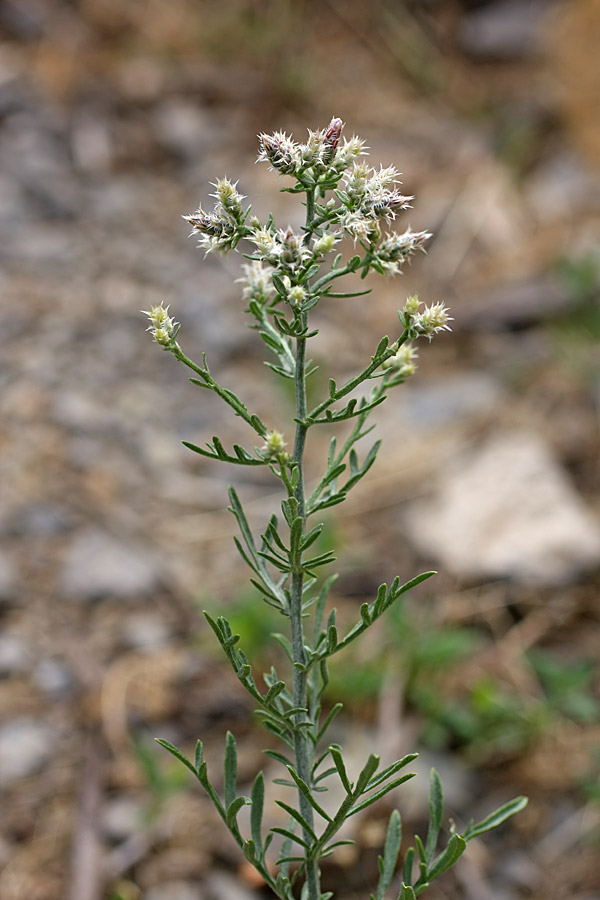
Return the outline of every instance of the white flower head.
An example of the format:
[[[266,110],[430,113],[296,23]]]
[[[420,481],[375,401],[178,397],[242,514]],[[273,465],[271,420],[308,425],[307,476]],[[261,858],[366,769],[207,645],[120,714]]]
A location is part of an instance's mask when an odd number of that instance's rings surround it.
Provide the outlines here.
[[[449,323],[454,320],[448,315],[449,311],[443,302],[439,302],[425,307],[423,311],[416,314],[413,319],[412,326],[417,335],[422,335],[428,337],[430,341],[434,334],[444,330],[451,331]]]
[[[272,267],[264,265],[262,261],[258,260],[254,260],[249,263],[241,265],[245,275],[236,280],[244,285],[242,295],[245,300],[254,299],[261,303],[267,302],[274,295],[274,289],[272,281]]]
[[[147,330],[152,332],[153,337],[156,342],[166,347],[172,344],[179,329],[179,323],[175,322],[173,318],[168,315],[169,306],[165,307],[161,304],[151,307],[149,311],[142,310],[143,314],[147,315],[150,320],[150,324]]]

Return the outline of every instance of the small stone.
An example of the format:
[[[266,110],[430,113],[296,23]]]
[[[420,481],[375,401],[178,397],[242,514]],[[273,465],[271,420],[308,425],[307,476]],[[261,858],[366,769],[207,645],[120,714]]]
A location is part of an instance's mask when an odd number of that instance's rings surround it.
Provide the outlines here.
[[[29,719],[17,719],[5,725],[0,728],[0,786],[4,787],[14,782],[35,774],[40,771],[53,754],[54,748],[55,730],[46,724]]]
[[[56,699],[64,699],[67,695],[71,693],[75,686],[75,681],[72,672],[65,662],[58,659],[42,659],[35,668],[33,674],[33,680],[37,687],[47,695]]]
[[[154,886],[145,892],[143,900],[202,900],[202,894],[199,888],[185,882],[177,881],[170,881]],[[232,900],[236,900],[228,894],[221,895],[226,896]]]
[[[111,842],[120,843],[135,834],[139,833],[143,817],[143,809],[140,803],[132,798],[124,797],[119,797],[107,803],[102,813],[101,824],[104,833]]]
[[[90,526],[74,539],[68,551],[61,577],[61,592],[70,599],[93,599],[109,596],[125,599],[149,593],[158,586],[160,579],[159,568],[151,552],[132,544],[124,543],[112,535],[94,527]]]
[[[16,573],[14,564],[8,555],[0,552],[0,600],[12,598],[16,592]]]
[[[470,12],[465,17],[459,29],[459,41],[462,49],[475,58],[508,60],[526,57],[539,48],[544,15],[550,6],[548,0],[496,0]]]
[[[571,484],[565,471],[553,457],[545,443],[535,434],[523,430],[494,435],[480,448],[468,451],[458,456],[441,476],[435,494],[428,500],[415,503],[407,515],[409,535],[425,557],[436,557],[446,569],[462,578],[511,578],[524,583],[549,586],[570,583],[582,572],[600,564],[600,525]]]
[[[504,392],[502,387],[496,379],[484,372],[466,372],[450,376],[432,384],[412,382],[407,385],[404,398],[406,406],[402,416],[412,427],[421,429],[442,426],[470,416],[487,412],[502,401]]]
[[[123,626],[123,636],[128,647],[140,649],[158,648],[167,644],[171,636],[171,632],[164,620],[152,613],[137,613],[128,617]]]
[[[7,633],[0,636],[0,678],[15,675],[27,671],[31,659],[31,655],[29,649],[23,640],[16,635]]]
[[[231,875],[222,871],[215,871],[210,873],[206,880],[206,893],[209,900],[222,900],[222,898],[227,898],[227,900],[256,900],[256,893],[247,887]]]

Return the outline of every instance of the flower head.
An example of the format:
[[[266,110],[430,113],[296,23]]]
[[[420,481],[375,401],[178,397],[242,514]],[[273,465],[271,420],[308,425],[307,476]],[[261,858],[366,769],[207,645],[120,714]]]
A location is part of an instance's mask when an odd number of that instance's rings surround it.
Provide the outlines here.
[[[147,330],[152,332],[154,340],[158,343],[167,348],[173,345],[180,326],[168,314],[169,306],[165,307],[162,304],[151,307],[150,311],[141,311],[150,318],[150,324]]]
[[[426,306],[422,312],[418,312],[414,317],[412,323],[412,327],[416,334],[425,336],[431,339],[435,333],[444,330],[451,330],[449,323],[454,319],[448,315],[449,311],[443,302],[439,302],[430,306]]]
[[[286,443],[281,433],[276,430],[269,430],[265,437],[265,443],[261,451],[267,459],[277,458],[280,461],[285,461],[289,458],[289,454],[285,451]]]
[[[262,304],[270,300],[274,293],[274,289],[271,276],[272,272],[271,267],[265,266],[260,260],[255,260],[242,266],[245,275],[236,280],[244,285],[242,294],[243,298],[248,300],[253,299]]]
[[[276,132],[271,135],[263,133],[259,135],[259,145],[260,149],[257,161],[268,161],[272,169],[284,174],[295,175],[300,169],[302,164],[301,147],[283,132]]]
[[[383,363],[383,368],[394,370],[399,375],[407,377],[413,374],[416,370],[416,366],[415,361],[418,355],[417,349],[409,343],[404,343],[398,349],[395,354]]]

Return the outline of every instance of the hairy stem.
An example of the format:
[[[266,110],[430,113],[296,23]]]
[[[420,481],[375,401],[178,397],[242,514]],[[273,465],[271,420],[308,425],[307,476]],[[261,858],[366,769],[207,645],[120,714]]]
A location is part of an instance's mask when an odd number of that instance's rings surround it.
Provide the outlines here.
[[[295,375],[296,416],[297,420],[293,457],[293,464],[298,470],[298,480],[295,490],[295,496],[298,503],[298,513],[303,521],[303,534],[306,529],[306,504],[303,461],[307,430],[307,426],[303,423],[306,417],[307,404],[306,397],[306,338],[296,338]],[[293,692],[294,706],[303,709],[308,709],[307,677],[302,612],[304,574],[300,565],[296,571],[292,571],[290,621],[293,658],[295,663],[293,677]],[[300,724],[306,720],[306,713],[298,713],[295,719],[297,727],[294,738],[294,746],[296,769],[301,779],[310,786],[312,777],[313,751],[307,736],[306,727]],[[312,857],[306,859],[306,878],[309,900],[320,900],[320,877],[318,860]],[[298,794],[300,811],[312,830],[314,822],[313,808],[300,790]],[[309,237],[314,213],[314,192],[307,191],[306,241]],[[305,331],[307,314],[303,313],[302,326]],[[304,839],[310,844],[310,835],[305,832]]]

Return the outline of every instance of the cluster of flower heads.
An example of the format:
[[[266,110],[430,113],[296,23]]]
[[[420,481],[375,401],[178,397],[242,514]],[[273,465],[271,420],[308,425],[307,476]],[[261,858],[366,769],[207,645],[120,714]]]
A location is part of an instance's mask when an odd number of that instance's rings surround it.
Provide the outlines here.
[[[278,295],[293,306],[302,304],[310,290],[308,279],[312,266],[330,253],[345,234],[365,250],[359,266],[363,275],[372,270],[387,276],[396,275],[417,250],[423,250],[431,235],[428,231],[416,232],[407,227],[402,233],[386,229],[399,213],[409,208],[412,197],[400,193],[399,173],[394,166],[373,168],[357,158],[368,154],[365,142],[356,136],[348,139],[342,137],[342,119],[333,118],[327,128],[309,132],[305,143],[296,142],[284,132],[258,135],[260,150],[257,161],[265,161],[280,175],[296,179],[294,190],[313,191],[316,202],[312,233],[297,234],[292,228],[276,228],[271,218],[264,224],[242,207],[243,195],[238,192],[237,185],[224,176],[215,183],[214,208],[208,213],[200,206],[193,214],[182,217],[192,225],[192,234],[199,236],[199,244],[207,253],[214,250],[224,253],[236,248],[240,240],[245,239],[255,246],[251,263],[243,266],[243,297],[265,304]],[[410,341],[448,329],[450,318],[443,302],[422,308],[417,297],[409,297],[400,317]],[[148,312],[155,341],[166,346],[173,341],[177,326],[162,306]],[[396,356],[386,361],[386,367],[407,375],[413,372],[416,352],[408,345],[402,345]],[[327,191],[334,194],[326,200]]]

